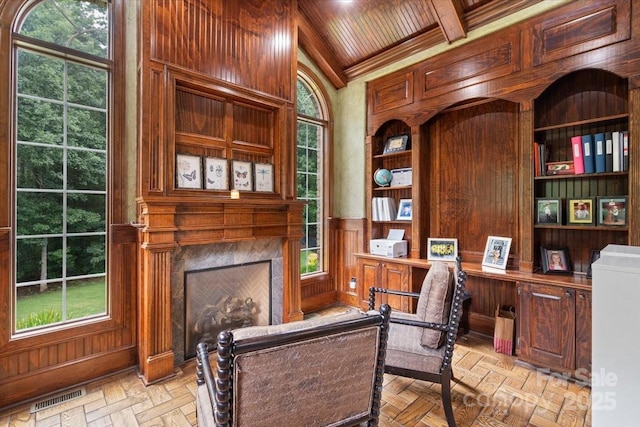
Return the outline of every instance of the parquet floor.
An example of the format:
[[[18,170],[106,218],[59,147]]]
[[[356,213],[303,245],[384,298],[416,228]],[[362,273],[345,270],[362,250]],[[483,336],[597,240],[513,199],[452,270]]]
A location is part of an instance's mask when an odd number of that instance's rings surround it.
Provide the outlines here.
[[[590,388],[548,373],[527,368],[515,363],[515,358],[494,352],[491,342],[486,338],[471,334],[459,337],[454,356],[456,382],[452,389],[454,411],[458,426],[591,426]],[[196,426],[195,387],[195,361],[190,361],[176,370],[176,376],[146,388],[133,370],[125,372],[85,385],[87,395],[29,414],[31,403],[0,411],[0,427],[47,427],[60,426],[79,427]],[[385,374],[380,425],[384,427],[412,426],[447,427],[440,399],[439,385]]]

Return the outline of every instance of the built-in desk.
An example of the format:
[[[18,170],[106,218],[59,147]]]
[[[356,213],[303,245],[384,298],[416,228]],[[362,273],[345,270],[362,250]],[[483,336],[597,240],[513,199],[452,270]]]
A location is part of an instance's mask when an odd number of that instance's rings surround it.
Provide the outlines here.
[[[471,331],[489,336],[493,335],[495,309],[498,305],[515,307],[517,319],[516,330],[516,353],[520,359],[538,366],[546,367],[573,375],[577,369],[590,369],[591,359],[591,280],[582,275],[560,275],[533,273],[507,269],[504,273],[483,271],[481,264],[462,262],[462,268],[468,275],[466,289],[472,297],[468,309],[468,326]],[[419,292],[423,281],[431,263],[425,259],[409,258],[392,258],[364,253],[356,253],[358,293],[361,308],[366,309],[368,305],[368,290],[371,286],[404,291]],[[398,298],[387,301],[393,309],[412,312],[416,309],[407,299]]]

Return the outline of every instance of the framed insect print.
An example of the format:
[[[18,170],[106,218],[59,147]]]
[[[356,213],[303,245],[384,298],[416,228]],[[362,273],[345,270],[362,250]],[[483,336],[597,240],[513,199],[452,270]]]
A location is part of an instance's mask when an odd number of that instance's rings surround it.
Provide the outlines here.
[[[204,161],[205,177],[205,189],[222,190],[229,190],[228,165],[227,160],[222,158],[207,157]]]
[[[192,155],[182,154],[176,154],[176,184],[177,188],[190,189],[202,189],[202,176],[201,157]]]
[[[233,188],[242,191],[253,191],[252,166],[251,162],[233,160],[232,165],[232,178]]]
[[[256,192],[274,192],[274,180],[273,165],[268,163],[254,163],[255,189]]]

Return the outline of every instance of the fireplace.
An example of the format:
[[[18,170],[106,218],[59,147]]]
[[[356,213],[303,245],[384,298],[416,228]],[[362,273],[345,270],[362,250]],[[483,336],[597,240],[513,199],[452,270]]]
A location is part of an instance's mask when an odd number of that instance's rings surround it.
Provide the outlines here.
[[[219,243],[181,247],[174,250],[171,275],[172,301],[172,316],[173,347],[176,363],[179,364],[195,356],[195,347],[200,338],[210,339],[216,336],[219,330],[254,324],[261,325],[282,323],[283,301],[283,282],[282,243],[279,238],[229,243]],[[215,322],[209,317],[218,314]],[[202,314],[208,310],[207,316]]]
[[[217,335],[224,330],[250,326],[271,324],[271,261],[260,261],[246,264],[213,268],[196,271],[186,271],[184,280],[185,290],[185,358],[195,357],[197,344],[202,341],[207,342],[210,348],[214,348],[217,343]]]

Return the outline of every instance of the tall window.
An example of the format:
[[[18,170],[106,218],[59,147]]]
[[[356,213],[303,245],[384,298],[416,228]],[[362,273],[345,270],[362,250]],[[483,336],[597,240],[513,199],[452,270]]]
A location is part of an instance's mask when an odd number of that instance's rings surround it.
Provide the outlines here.
[[[107,167],[108,163],[110,76],[112,69],[110,46],[109,4],[107,0],[43,0],[31,8],[14,37],[16,100],[15,109],[15,242],[15,332],[22,332],[53,325],[59,325],[107,314],[106,258],[107,252]]]
[[[299,72],[297,82],[297,189],[298,199],[306,201],[303,218],[304,226],[304,236],[301,243],[301,256],[300,261],[301,275],[317,273],[325,270],[324,243],[324,215],[325,189],[323,184],[326,180],[324,173],[325,162],[324,155],[325,140],[327,135],[327,114],[325,104],[312,80],[303,73]]]

